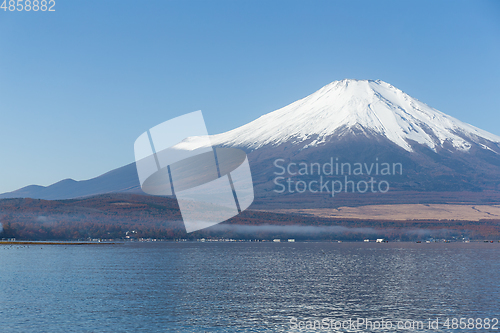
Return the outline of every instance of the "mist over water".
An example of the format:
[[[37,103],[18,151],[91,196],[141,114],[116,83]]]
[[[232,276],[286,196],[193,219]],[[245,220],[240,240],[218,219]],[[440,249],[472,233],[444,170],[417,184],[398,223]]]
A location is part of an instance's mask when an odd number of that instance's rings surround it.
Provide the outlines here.
[[[250,239],[254,238],[285,237],[314,240],[339,238],[338,239],[350,238],[360,240],[364,238],[377,237],[385,238],[390,234],[392,238],[423,239],[432,237],[437,238],[459,237],[461,232],[444,228],[438,229],[432,229],[414,228],[410,229],[400,228],[381,228],[359,227],[331,226],[282,225],[248,225],[226,224],[219,224],[208,229],[204,232],[199,233],[200,236],[207,236],[230,235],[236,237]]]
[[[281,225],[261,225],[257,226],[245,225],[218,225],[215,229],[219,229],[216,231],[233,231],[251,234],[261,232],[275,232],[279,233],[302,234],[317,234],[330,233],[337,234],[347,232],[372,233],[378,233],[383,232],[372,228],[350,228],[342,226],[313,226],[291,225],[279,226]]]

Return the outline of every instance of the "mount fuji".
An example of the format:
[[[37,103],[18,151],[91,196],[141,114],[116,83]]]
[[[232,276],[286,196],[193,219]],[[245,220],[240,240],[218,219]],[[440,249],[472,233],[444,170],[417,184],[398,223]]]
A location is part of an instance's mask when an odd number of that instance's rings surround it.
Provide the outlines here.
[[[500,202],[500,137],[482,130],[445,114],[408,95],[402,91],[383,81],[345,79],[333,82],[304,98],[231,131],[210,136],[212,146],[241,148],[248,153],[256,193],[254,207],[258,209],[301,205],[311,207],[329,207],[337,205],[357,205],[371,203]],[[277,193],[275,180],[277,168],[275,163],[278,158],[283,165],[291,163],[328,163],[332,158],[345,163],[400,163],[403,167],[403,174],[392,174],[385,178],[391,185],[391,191],[383,195],[351,193],[340,193],[334,200],[326,194],[298,193]],[[25,197],[48,199],[66,199],[111,192],[141,192],[134,163],[92,179],[80,182],[65,180],[47,187],[29,186],[13,192],[1,194],[0,198]],[[202,145],[201,140],[192,136],[175,146],[179,149],[194,149]],[[317,175],[284,175],[296,180],[311,181],[317,179]]]

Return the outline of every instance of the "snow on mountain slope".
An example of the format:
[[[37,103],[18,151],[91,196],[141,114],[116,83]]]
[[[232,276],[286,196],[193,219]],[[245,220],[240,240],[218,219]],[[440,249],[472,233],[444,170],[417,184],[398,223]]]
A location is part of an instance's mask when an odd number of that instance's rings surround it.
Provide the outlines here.
[[[245,147],[252,150],[267,145],[277,145],[287,142],[304,143],[304,148],[313,147],[326,142],[331,135],[343,136],[354,129],[363,131],[367,134],[374,133],[384,136],[407,151],[412,151],[409,139],[435,150],[448,142],[457,150],[468,151],[471,147],[471,143],[475,143],[486,149],[492,150],[483,140],[492,141],[499,152],[500,137],[487,132],[453,118],[413,98],[402,91],[383,81],[344,79],[346,80],[332,82],[310,95],[289,105],[261,117],[245,125],[225,133],[211,136],[212,145],[224,145]],[[192,149],[196,144],[197,138],[190,138],[176,146],[181,149]],[[312,138],[313,142],[303,142]]]

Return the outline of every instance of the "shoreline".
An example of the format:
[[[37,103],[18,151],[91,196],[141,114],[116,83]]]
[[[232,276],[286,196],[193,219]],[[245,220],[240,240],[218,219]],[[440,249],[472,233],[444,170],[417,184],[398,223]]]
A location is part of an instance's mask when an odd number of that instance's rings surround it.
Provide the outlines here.
[[[123,243],[113,242],[83,242],[61,241],[0,241],[0,245],[112,245],[121,244]]]

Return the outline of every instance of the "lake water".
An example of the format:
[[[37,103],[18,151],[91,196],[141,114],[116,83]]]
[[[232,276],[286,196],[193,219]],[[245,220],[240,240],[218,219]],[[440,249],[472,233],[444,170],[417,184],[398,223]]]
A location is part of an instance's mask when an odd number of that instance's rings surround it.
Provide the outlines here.
[[[185,243],[162,242],[158,243],[131,243],[116,245],[63,246],[59,245],[0,246],[0,332],[329,332],[479,332],[499,332],[500,328],[491,318],[500,318],[500,243],[478,243],[266,243]],[[475,322],[465,329],[451,326],[453,318],[480,318],[483,325],[488,317],[491,325],[486,329]],[[424,328],[409,325],[420,321],[425,324]],[[428,328],[430,318],[439,326]],[[371,321],[372,328],[364,326],[362,320]],[[408,329],[397,328],[398,322]],[[448,317],[450,327],[444,326]],[[362,326],[351,326],[354,321]],[[383,319],[384,329],[380,328]]]

